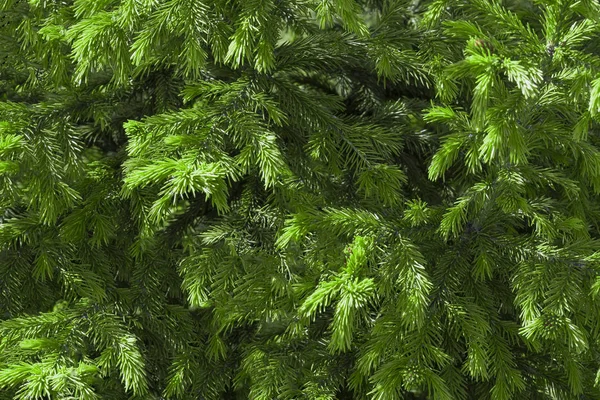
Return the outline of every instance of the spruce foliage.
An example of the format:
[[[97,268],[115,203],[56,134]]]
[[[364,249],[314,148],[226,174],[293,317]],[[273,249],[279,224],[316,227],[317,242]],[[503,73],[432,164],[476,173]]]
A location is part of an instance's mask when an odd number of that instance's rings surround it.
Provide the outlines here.
[[[0,399],[373,399],[498,400],[521,399],[600,399],[600,202],[600,2],[593,0],[0,0]]]

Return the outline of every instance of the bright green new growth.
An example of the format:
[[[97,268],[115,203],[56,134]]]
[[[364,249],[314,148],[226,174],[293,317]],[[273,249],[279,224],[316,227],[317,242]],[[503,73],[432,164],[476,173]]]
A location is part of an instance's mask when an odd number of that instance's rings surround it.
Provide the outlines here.
[[[600,399],[600,226],[600,77],[600,2],[593,0],[514,1],[510,0],[1,0],[0,17],[0,399],[458,399]]]

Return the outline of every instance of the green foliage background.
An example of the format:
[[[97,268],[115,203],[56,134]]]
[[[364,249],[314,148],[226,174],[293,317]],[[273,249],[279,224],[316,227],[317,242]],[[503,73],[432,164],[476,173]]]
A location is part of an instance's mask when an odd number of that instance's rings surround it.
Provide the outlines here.
[[[600,231],[600,2],[593,0],[508,1],[480,0],[0,0],[0,399],[495,399],[599,399]]]

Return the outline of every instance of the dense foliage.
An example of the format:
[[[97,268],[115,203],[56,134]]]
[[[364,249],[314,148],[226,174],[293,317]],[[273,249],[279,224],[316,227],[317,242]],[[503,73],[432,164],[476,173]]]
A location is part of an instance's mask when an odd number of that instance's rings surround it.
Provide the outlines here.
[[[600,3],[595,0],[508,1],[480,0],[0,0],[0,399],[578,399],[600,399],[600,249]]]

